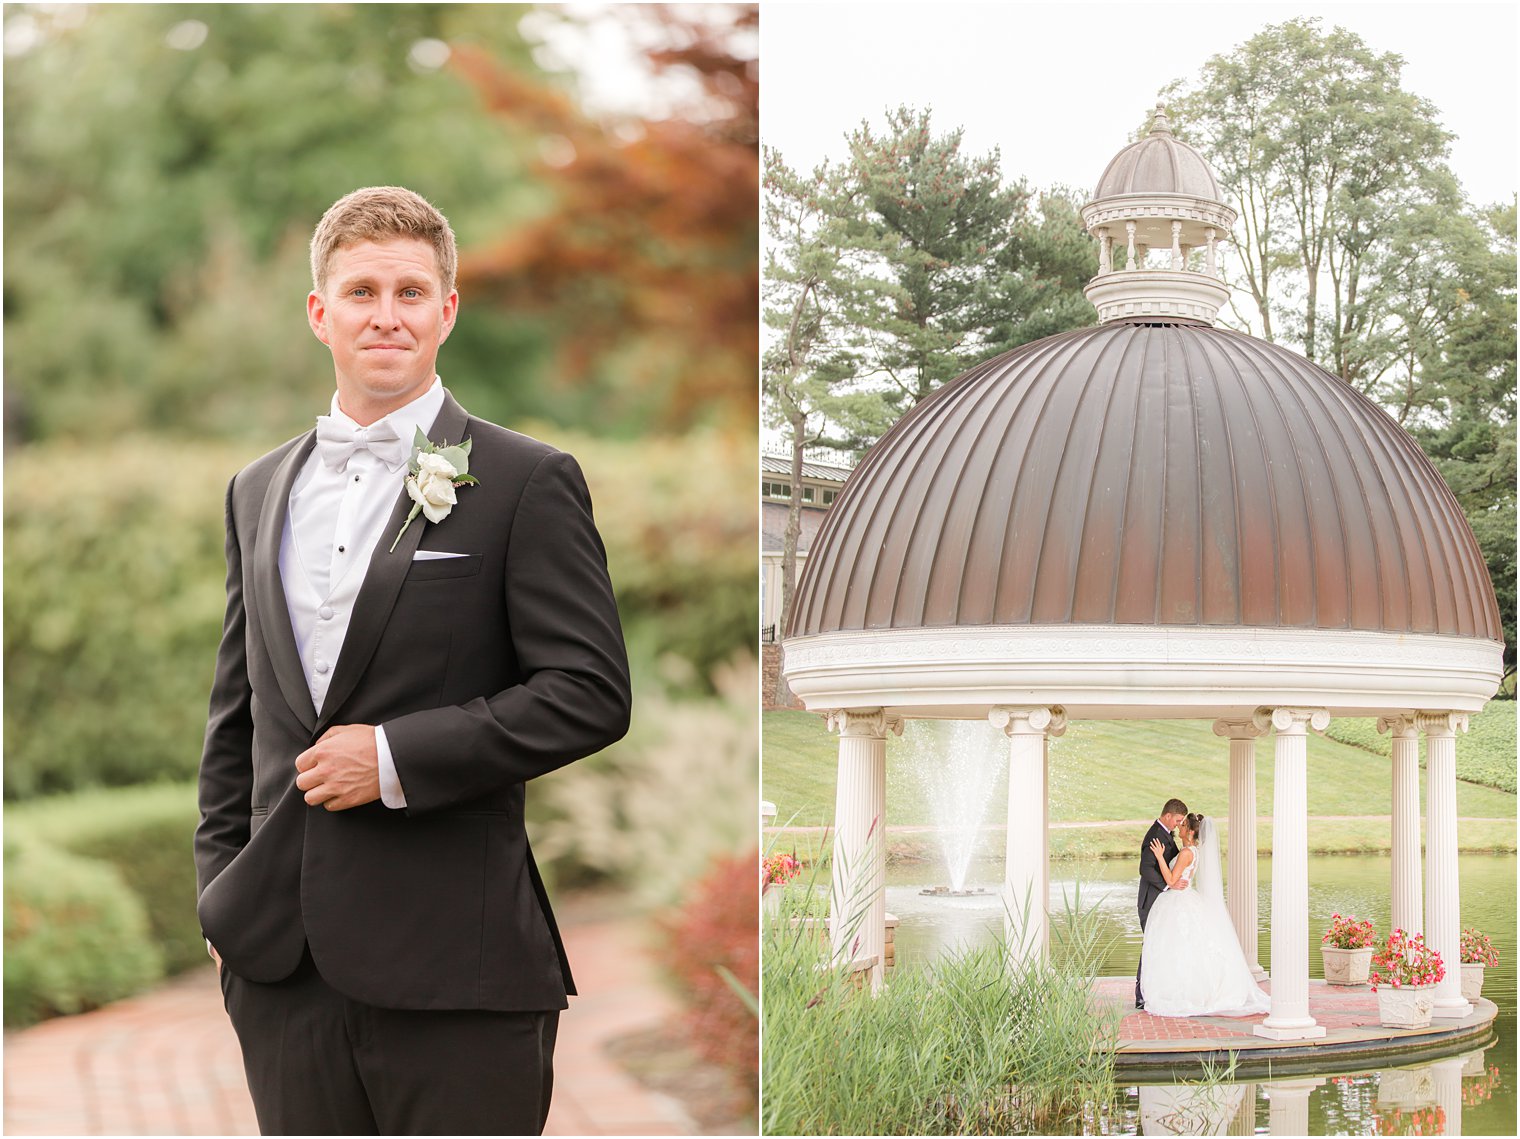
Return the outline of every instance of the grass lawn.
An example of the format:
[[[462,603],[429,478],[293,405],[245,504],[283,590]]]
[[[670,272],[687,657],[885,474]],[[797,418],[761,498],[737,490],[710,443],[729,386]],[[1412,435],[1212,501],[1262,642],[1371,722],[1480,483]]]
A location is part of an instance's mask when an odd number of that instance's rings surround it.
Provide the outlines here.
[[[1051,821],[1151,819],[1168,796],[1182,797],[1192,809],[1224,818],[1228,810],[1228,742],[1213,735],[1208,721],[1078,721],[1050,745]],[[762,795],[778,807],[777,825],[823,825],[832,822],[837,743],[818,715],[793,711],[771,711],[762,716]],[[1388,758],[1357,746],[1311,733],[1308,743],[1310,815],[1388,815],[1392,809]],[[902,739],[890,738],[887,747],[888,825],[929,825],[934,822],[921,772],[942,763],[951,726],[922,721],[910,723]],[[1458,782],[1458,815],[1505,821],[1509,846],[1513,847],[1516,795],[1471,782]],[[983,738],[955,745],[984,748],[990,786],[986,823],[1001,823],[1006,801],[1006,741],[988,724]],[[1258,815],[1272,814],[1273,763],[1271,738],[1263,738],[1257,748]],[[1360,836],[1352,826],[1337,849],[1363,849]],[[1501,702],[1483,716],[1514,716],[1514,705]],[[1459,764],[1464,749],[1475,741],[1458,740]],[[1269,832],[1261,836],[1261,847],[1267,848]]]

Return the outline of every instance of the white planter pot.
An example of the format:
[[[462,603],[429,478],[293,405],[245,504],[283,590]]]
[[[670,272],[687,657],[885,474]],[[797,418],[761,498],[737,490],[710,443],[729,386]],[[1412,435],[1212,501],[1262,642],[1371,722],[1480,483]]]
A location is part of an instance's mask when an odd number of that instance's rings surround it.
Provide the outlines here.
[[[1480,997],[1483,984],[1486,966],[1480,963],[1462,963],[1461,968],[1461,984],[1462,996],[1469,1001],[1475,1001]]]
[[[1416,1109],[1434,1104],[1437,1098],[1431,1070],[1427,1067],[1415,1069],[1395,1069],[1378,1071],[1376,1102],[1379,1107],[1401,1109]]]
[[[1375,950],[1371,947],[1350,949],[1322,946],[1324,977],[1328,984],[1350,986],[1363,985],[1368,982],[1370,962]]]
[[[1377,994],[1381,1023],[1384,1027],[1409,1029],[1429,1027],[1433,1007],[1435,986],[1409,987],[1395,988],[1384,986],[1377,989]]]
[[[775,919],[780,916],[781,904],[781,892],[785,887],[781,885],[772,883],[765,885],[762,896],[762,903],[763,911],[767,919]]]

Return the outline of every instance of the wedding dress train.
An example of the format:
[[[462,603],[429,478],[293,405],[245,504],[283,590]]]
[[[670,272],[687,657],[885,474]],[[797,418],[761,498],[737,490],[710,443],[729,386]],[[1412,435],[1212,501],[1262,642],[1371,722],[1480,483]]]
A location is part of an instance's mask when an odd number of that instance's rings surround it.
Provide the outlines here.
[[[1257,985],[1242,952],[1223,898],[1217,835],[1211,818],[1203,819],[1193,861],[1182,874],[1190,888],[1164,891],[1154,902],[1146,924],[1142,950],[1141,987],[1147,1012],[1167,1017],[1259,1015],[1270,1011],[1270,999]]]

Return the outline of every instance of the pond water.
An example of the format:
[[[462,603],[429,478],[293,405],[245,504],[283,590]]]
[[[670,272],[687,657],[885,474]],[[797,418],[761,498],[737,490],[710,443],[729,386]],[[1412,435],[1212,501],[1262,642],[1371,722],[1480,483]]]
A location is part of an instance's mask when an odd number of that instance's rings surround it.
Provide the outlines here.
[[[1461,1078],[1461,1120],[1445,1120],[1434,1104],[1438,1081],[1455,1079],[1454,1065],[1414,1065],[1397,1069],[1343,1067],[1321,1073],[1324,1082],[1307,1091],[1309,1134],[1419,1134],[1515,1135],[1516,1131],[1516,857],[1512,855],[1462,855],[1460,861],[1463,924],[1489,932],[1501,954],[1499,967],[1489,970],[1482,994],[1499,1006],[1496,1044],[1464,1060]],[[887,910],[899,918],[896,951],[900,968],[972,945],[990,943],[1001,936],[1002,904],[997,892],[1003,867],[998,863],[974,863],[967,887],[986,886],[986,895],[954,898],[921,896],[918,890],[937,884],[934,864],[896,864],[888,872]],[[1051,870],[1051,909],[1057,913],[1075,895],[1082,910],[1093,910],[1111,947],[1101,971],[1106,975],[1133,975],[1142,938],[1136,911],[1137,866],[1130,861],[1053,862]],[[1265,1086],[1259,1083],[1227,1086],[1203,1104],[1188,1104],[1189,1089],[1158,1086],[1124,1088],[1122,1129],[1138,1133],[1165,1133],[1168,1126],[1215,1133],[1247,1134],[1251,1102],[1255,1102],[1255,1131],[1268,1132],[1269,1102]],[[1388,856],[1314,856],[1309,859],[1311,948],[1317,945],[1334,911],[1370,918],[1379,930],[1389,929],[1391,860]],[[1264,923],[1270,914],[1271,859],[1260,860],[1258,910]],[[1264,932],[1260,940],[1260,964],[1270,969],[1270,936]],[[1311,976],[1323,976],[1319,953],[1310,952]]]

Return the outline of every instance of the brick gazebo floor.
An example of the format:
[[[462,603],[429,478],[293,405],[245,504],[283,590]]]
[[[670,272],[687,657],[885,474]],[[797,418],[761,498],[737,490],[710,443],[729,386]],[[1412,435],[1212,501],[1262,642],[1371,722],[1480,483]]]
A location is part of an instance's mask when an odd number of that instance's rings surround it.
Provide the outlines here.
[[[1266,1019],[1265,1015],[1238,1018],[1222,1017],[1169,1018],[1134,1009],[1134,977],[1100,978],[1094,986],[1098,999],[1124,1009],[1118,1033],[1117,1062],[1123,1068],[1170,1064],[1228,1051],[1235,1052],[1241,1061],[1319,1057],[1337,1053],[1348,1059],[1360,1054],[1372,1055],[1439,1048],[1486,1034],[1498,1012],[1494,1004],[1481,998],[1467,1018],[1433,1020],[1430,1028],[1407,1030],[1385,1028],[1380,1025],[1376,995],[1367,986],[1331,986],[1322,981],[1309,982],[1309,1013],[1327,1032],[1316,1040],[1278,1041],[1253,1035],[1253,1027]],[[1260,986],[1270,994],[1270,980]]]

